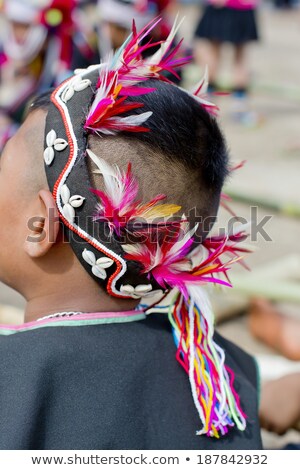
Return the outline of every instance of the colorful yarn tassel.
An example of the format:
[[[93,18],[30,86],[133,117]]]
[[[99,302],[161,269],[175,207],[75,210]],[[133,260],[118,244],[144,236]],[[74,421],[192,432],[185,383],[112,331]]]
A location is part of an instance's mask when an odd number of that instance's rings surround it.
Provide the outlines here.
[[[188,297],[184,297],[179,291],[169,311],[169,319],[172,325],[175,342],[177,346],[176,357],[189,376],[193,399],[203,427],[197,431],[197,435],[205,434],[209,436],[218,438],[228,432],[230,427],[236,426],[242,432],[246,427],[246,416],[242,410],[239,402],[239,398],[233,387],[234,374],[225,364],[225,354],[221,347],[216,344],[213,339],[214,328],[212,311],[208,297],[202,287],[187,285]]]

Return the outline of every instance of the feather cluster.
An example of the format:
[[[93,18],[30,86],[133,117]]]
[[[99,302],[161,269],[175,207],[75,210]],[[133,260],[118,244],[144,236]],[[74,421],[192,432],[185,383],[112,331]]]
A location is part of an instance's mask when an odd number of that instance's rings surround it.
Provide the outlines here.
[[[167,72],[175,77],[179,78],[176,69],[187,63],[190,58],[186,57],[177,57],[182,41],[174,47],[174,39],[182,21],[178,23],[176,18],[167,40],[154,43],[150,41],[142,45],[143,41],[148,37],[155,26],[159,23],[161,19],[155,19],[138,33],[133,22],[133,32],[117,52],[100,67],[96,93],[85,123],[85,129],[101,134],[110,135],[123,131],[130,132],[145,132],[149,130],[143,125],[153,113],[149,112],[131,115],[129,111],[142,107],[140,102],[126,103],[126,98],[130,96],[138,96],[153,92],[156,88],[143,87],[142,83],[151,78],[166,81],[170,81],[163,75]],[[215,113],[216,107],[204,99],[208,84],[207,73],[196,88],[193,96],[210,112]],[[154,46],[159,48],[152,56],[143,59],[143,53]]]
[[[239,246],[239,242],[245,239],[246,235],[243,227],[238,233],[207,238],[198,248],[191,250],[195,242],[194,237],[197,227],[189,231],[189,225],[185,220],[180,223],[174,223],[170,228],[166,228],[165,232],[157,234],[157,239],[153,241],[153,234],[145,239],[142,243],[122,245],[123,250],[127,253],[126,259],[138,262],[142,265],[142,273],[149,273],[162,288],[178,288],[185,296],[187,293],[186,288],[186,284],[204,284],[210,282],[232,287],[226,275],[229,265],[233,262],[242,262],[240,254],[250,251],[245,248]],[[221,259],[226,254],[229,258],[225,264]],[[222,274],[226,276],[226,280],[219,278]]]
[[[111,232],[115,232],[120,237],[122,230],[126,229],[136,221],[142,222],[146,227],[150,227],[155,220],[169,218],[178,212],[182,208],[174,204],[159,203],[167,197],[162,194],[158,195],[149,202],[142,204],[138,197],[139,187],[138,183],[131,170],[131,164],[128,164],[127,171],[123,174],[117,165],[112,166],[88,149],[87,152],[97,168],[94,172],[103,175],[104,190],[91,189],[92,192],[98,196],[99,200],[94,217],[95,220],[101,220],[107,222],[110,228]]]
[[[161,232],[155,241],[149,237],[144,243],[131,245],[122,245],[126,259],[141,263],[143,273],[147,273],[150,283],[153,278],[163,289],[173,289],[177,292],[174,302],[170,305],[169,316],[177,346],[176,358],[189,376],[190,384],[195,405],[202,423],[202,427],[196,434],[206,434],[211,437],[218,437],[227,433],[230,428],[235,426],[240,430],[244,430],[246,426],[246,417],[240,406],[239,399],[234,387],[234,374],[225,364],[225,357],[224,352],[213,340],[214,325],[212,309],[202,285],[209,283],[231,286],[227,275],[227,271],[233,262],[242,262],[241,254],[250,251],[238,244],[246,238],[246,227],[242,226],[231,234],[208,238],[200,245],[193,249],[197,227],[191,230],[187,222],[183,221],[162,236]],[[224,254],[229,258],[226,262],[222,259]]]

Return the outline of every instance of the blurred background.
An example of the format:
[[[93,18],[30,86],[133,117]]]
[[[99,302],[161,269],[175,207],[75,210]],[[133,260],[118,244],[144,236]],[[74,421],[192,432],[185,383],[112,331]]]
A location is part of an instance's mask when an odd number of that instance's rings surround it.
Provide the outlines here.
[[[233,212],[247,221],[253,221],[249,243],[254,251],[246,260],[250,271],[234,268],[231,277],[234,290],[212,292],[219,331],[257,357],[263,383],[292,372],[300,372],[300,75],[300,0],[214,0],[206,2],[198,0],[103,0],[97,1],[53,0],[0,0],[0,148],[12,136],[22,121],[27,102],[30,97],[60,83],[76,68],[82,68],[99,61],[109,50],[120,46],[130,30],[133,16],[139,29],[160,14],[163,18],[153,32],[153,40],[166,39],[177,12],[185,19],[178,34],[178,41],[184,36],[183,46],[184,54],[194,57],[177,80],[183,87],[192,88],[200,79],[208,64],[210,76],[207,98],[219,106],[219,120],[228,142],[232,167],[239,166],[231,173],[224,192],[231,198],[230,205]],[[0,323],[22,323],[24,300],[10,288],[0,284]],[[294,424],[282,438],[273,432],[263,431],[264,445],[269,448],[279,448],[290,442],[300,443],[300,433]],[[221,208],[217,227],[226,227],[233,222],[233,215]]]

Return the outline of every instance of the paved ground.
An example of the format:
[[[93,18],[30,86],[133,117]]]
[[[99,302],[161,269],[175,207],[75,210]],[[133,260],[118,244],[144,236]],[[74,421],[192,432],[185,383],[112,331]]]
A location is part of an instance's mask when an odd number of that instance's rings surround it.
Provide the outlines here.
[[[247,164],[233,176],[228,186],[229,191],[241,193],[244,197],[260,200],[264,199],[273,205],[300,206],[300,62],[300,10],[293,12],[283,12],[264,10],[260,16],[262,43],[253,49],[251,55],[253,75],[253,88],[252,107],[264,117],[264,123],[258,128],[245,128],[231,122],[229,115],[230,109],[230,97],[222,98],[219,104],[222,108],[221,117],[222,126],[227,136],[233,161],[247,160]],[[249,263],[252,269],[252,277],[256,277],[256,269],[271,261],[290,255],[299,255],[300,217],[291,217],[263,207],[259,205],[258,216],[272,215],[272,219],[265,227],[273,241],[266,241],[261,238],[253,244],[259,248],[251,257]],[[252,339],[247,329],[247,317],[243,314],[228,321],[220,326],[222,333],[238,342],[252,353],[267,356],[265,371],[274,368],[271,357],[274,353]],[[0,286],[0,303],[23,307],[23,300],[5,286]],[[246,218],[250,218],[249,204],[233,204],[236,212]],[[266,446],[279,446],[284,442],[267,433],[264,437]],[[299,434],[291,432],[284,440],[300,440]],[[229,76],[229,67],[225,64],[222,74],[223,80],[227,80]],[[292,151],[288,148],[299,142],[298,150]],[[289,309],[297,312],[299,308],[288,305]],[[220,225],[225,221],[225,215],[220,218]],[[245,298],[237,301],[245,305]],[[230,50],[225,56],[230,59]],[[265,283],[271,283],[270,279],[266,278]],[[282,370],[288,370],[285,363]],[[218,309],[222,318],[222,309]]]

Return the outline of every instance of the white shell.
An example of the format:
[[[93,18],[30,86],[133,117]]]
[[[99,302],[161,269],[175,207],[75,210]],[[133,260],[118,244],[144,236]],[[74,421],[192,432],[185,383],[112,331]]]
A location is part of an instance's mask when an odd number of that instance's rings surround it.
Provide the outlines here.
[[[61,189],[61,194],[62,200],[64,204],[68,204],[70,199],[70,191],[67,185],[65,184],[64,184]]]
[[[90,265],[93,266],[96,264],[96,258],[94,253],[93,252],[86,249],[85,248],[82,254],[83,259]]]
[[[54,149],[58,151],[62,151],[68,146],[68,142],[66,140],[59,138],[57,138],[54,143]]]
[[[56,133],[53,129],[49,132],[48,133],[46,137],[46,142],[48,147],[52,147],[53,146],[55,141],[57,137]]]
[[[105,278],[106,280],[107,275],[105,270],[99,266],[98,265],[94,265],[92,268],[92,273],[97,277],[104,280]]]
[[[70,83],[73,88],[75,83],[79,83],[82,79],[82,77],[80,76],[75,76],[74,78],[73,76]]]
[[[62,212],[65,218],[71,223],[73,223],[75,216],[75,209],[69,204],[65,204],[62,210]]]
[[[107,257],[100,257],[96,262],[97,265],[104,269],[106,269],[110,267],[114,264],[114,261]]]
[[[78,68],[74,70],[74,75],[78,75],[84,72],[86,72],[86,69]]]
[[[120,291],[131,295],[135,293],[134,292],[135,290],[133,286],[129,285],[122,285],[120,289]]]
[[[50,146],[46,148],[44,152],[44,160],[45,162],[48,166],[51,165],[52,162],[55,156],[54,149]]]
[[[74,196],[70,197],[69,202],[72,206],[72,207],[77,208],[81,206],[82,206],[83,202],[84,202],[85,198],[79,195],[72,195]]]
[[[93,64],[89,66],[88,66],[87,70],[90,71],[97,70],[95,69],[100,69],[100,67],[103,67],[103,65],[102,65],[99,67],[99,64]]]
[[[63,92],[62,97],[62,101],[66,103],[72,98],[75,92],[72,86],[70,86]]]
[[[73,86],[74,90],[78,92],[83,90],[87,88],[91,85],[91,81],[88,79],[84,79],[79,82],[74,84]]]
[[[152,292],[152,285],[150,284],[146,285],[139,285],[135,287],[135,294],[140,294],[142,295],[150,292],[151,290]]]

